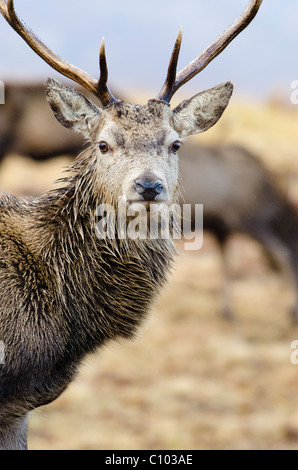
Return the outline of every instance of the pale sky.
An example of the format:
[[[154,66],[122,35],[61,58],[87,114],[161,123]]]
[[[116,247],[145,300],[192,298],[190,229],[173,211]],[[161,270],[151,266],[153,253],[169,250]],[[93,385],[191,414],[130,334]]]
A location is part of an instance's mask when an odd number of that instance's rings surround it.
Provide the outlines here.
[[[105,37],[109,71],[109,84],[112,89],[124,92],[149,90],[157,94],[164,80],[172,47],[181,24],[183,28],[183,40],[178,69],[182,68],[208,46],[244,9],[249,0],[129,0],[62,0],[15,0],[15,7],[23,19],[49,47],[68,61],[85,70],[93,76],[98,77],[98,51],[101,38]],[[250,26],[205,70],[184,87],[184,92],[198,92],[202,89],[229,80],[233,81],[236,94],[264,99],[278,89],[285,96],[290,95],[290,85],[293,80],[298,80],[298,0],[264,0],[258,15]],[[48,76],[62,78],[39,58],[7,24],[4,19],[0,17],[0,80],[43,80]]]

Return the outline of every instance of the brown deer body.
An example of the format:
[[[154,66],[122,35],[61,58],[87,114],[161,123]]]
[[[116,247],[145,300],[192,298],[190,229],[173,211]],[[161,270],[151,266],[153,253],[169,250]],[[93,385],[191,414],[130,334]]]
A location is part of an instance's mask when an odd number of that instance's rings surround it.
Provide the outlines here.
[[[24,155],[38,161],[62,155],[69,155],[72,157],[76,155],[82,150],[83,140],[80,135],[67,132],[57,121],[53,120],[51,111],[45,102],[45,92],[43,83],[30,84],[21,84],[5,83],[5,105],[0,105],[0,162],[7,154],[14,153]]]
[[[297,322],[298,310],[298,245],[296,236],[298,228],[298,215],[294,207],[278,187],[273,177],[258,158],[242,147],[230,145],[226,146],[206,147],[188,144],[181,152],[180,161],[180,176],[183,189],[181,202],[193,205],[200,203],[204,205],[204,228],[212,232],[218,240],[222,251],[224,276],[228,278],[228,269],[226,265],[225,246],[228,239],[234,233],[242,233],[254,238],[264,249],[266,254],[288,277],[293,286],[296,298],[292,311],[292,318]],[[232,309],[229,300],[229,296],[225,288],[224,297],[223,312],[227,317],[232,317]]]
[[[171,239],[141,240],[128,239],[122,240],[116,231],[115,239],[100,239],[96,234],[96,213],[98,205],[107,204],[113,207],[118,218],[117,198],[124,197],[129,209],[140,205],[150,211],[150,204],[169,205],[177,200],[179,193],[177,152],[181,142],[187,135],[205,131],[217,122],[229,102],[233,87],[227,83],[201,93],[183,102],[172,111],[168,102],[178,87],[187,81],[223,49],[253,19],[262,1],[251,2],[245,13],[213,46],[209,54],[205,54],[202,61],[176,75],[176,68],[181,40],[180,32],[172,56],[165,84],[157,99],[150,100],[146,106],[125,104],[114,97],[107,88],[107,68],[103,42],[100,54],[101,77],[98,82],[56,56],[34,36],[16,16],[12,0],[5,2],[1,0],[0,7],[3,16],[34,50],[56,69],[81,84],[100,98],[104,108],[98,108],[80,93],[53,80],[49,80],[46,87],[47,99],[58,121],[66,127],[82,134],[91,146],[71,166],[63,187],[35,199],[21,199],[11,196],[3,196],[0,200],[0,338],[5,348],[5,362],[0,367],[0,448],[26,448],[26,425],[28,412],[55,399],[63,392],[75,374],[83,357],[108,341],[121,337],[130,337],[146,315],[164,283],[172,261],[175,248]]]
[[[0,242],[1,338],[5,346],[5,364],[0,367],[0,446],[5,445],[10,428],[15,425],[16,418],[22,418],[29,410],[54,400],[61,393],[72,379],[82,358],[109,340],[133,335],[165,281],[173,257],[173,248],[171,240],[160,240],[153,242],[142,240],[99,240],[95,235],[96,223],[95,213],[97,205],[110,201],[111,193],[104,192],[106,199],[102,199],[103,186],[99,185],[97,171],[97,149],[92,149],[77,160],[74,171],[66,187],[34,200],[27,201],[4,196],[0,200],[1,209],[0,222]]]

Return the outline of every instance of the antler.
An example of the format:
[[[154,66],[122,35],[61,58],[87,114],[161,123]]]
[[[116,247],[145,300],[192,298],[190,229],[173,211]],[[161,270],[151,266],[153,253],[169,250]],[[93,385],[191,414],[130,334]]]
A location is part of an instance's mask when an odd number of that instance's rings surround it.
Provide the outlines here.
[[[227,29],[219,36],[217,40],[213,43],[199,56],[185,67],[176,75],[176,71],[181,41],[181,29],[179,30],[179,34],[175,44],[171,59],[166,80],[157,98],[168,103],[176,91],[183,85],[200,72],[216,57],[222,52],[235,37],[247,27],[256,15],[262,3],[262,0],[251,0],[242,15]]]
[[[101,100],[103,106],[106,106],[117,100],[110,91],[107,85],[108,72],[105,54],[104,41],[102,40],[100,51],[100,78],[98,81],[82,70],[62,59],[52,51],[20,20],[15,11],[14,4],[14,0],[0,0],[0,11],[2,15],[10,25],[25,41],[42,59],[58,72],[79,84],[91,92]]]

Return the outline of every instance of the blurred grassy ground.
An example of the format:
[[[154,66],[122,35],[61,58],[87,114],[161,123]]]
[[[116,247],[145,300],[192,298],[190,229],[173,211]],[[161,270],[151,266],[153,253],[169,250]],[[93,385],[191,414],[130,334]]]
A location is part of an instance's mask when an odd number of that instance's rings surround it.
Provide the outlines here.
[[[298,338],[298,327],[292,325],[289,319],[292,293],[285,279],[270,269],[260,247],[254,242],[242,236],[234,236],[229,243],[229,260],[232,277],[230,292],[236,316],[232,323],[220,317],[222,276],[220,255],[213,238],[206,233],[203,248],[198,252],[181,253],[170,281],[147,322],[134,341],[112,344],[86,360],[76,380],[62,396],[52,404],[32,413],[30,420],[29,444],[31,449],[298,449],[298,367],[290,363],[290,343]],[[205,144],[228,142],[241,143],[257,153],[276,175],[280,185],[287,189],[290,197],[294,202],[298,202],[298,113],[296,109],[288,109],[275,104],[235,103],[227,111],[223,120],[205,135],[194,138]],[[40,165],[12,155],[2,163],[0,173],[0,188],[17,193],[39,192],[47,188],[68,162],[64,157]]]

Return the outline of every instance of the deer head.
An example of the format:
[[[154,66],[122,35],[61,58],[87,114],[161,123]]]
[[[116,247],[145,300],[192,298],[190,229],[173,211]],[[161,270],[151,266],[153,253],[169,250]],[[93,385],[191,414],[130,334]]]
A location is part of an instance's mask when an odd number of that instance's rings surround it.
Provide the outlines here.
[[[233,90],[233,85],[228,82],[202,92],[181,103],[172,110],[169,104],[172,97],[179,88],[207,66],[252,20],[260,7],[262,0],[251,1],[242,15],[210,46],[192,62],[178,73],[176,73],[182,35],[180,30],[172,54],[165,83],[157,97],[150,100],[146,106],[126,104],[114,97],[107,86],[108,74],[104,42],[102,41],[100,49],[100,80],[96,80],[81,70],[58,57],[30,31],[16,15],[13,0],[0,0],[0,11],[8,22],[36,53],[57,71],[81,85],[100,99],[102,108],[96,106],[80,93],[50,78],[46,86],[47,99],[58,121],[64,126],[82,134],[91,144],[92,154],[97,160],[97,176],[99,185],[105,189],[103,193],[110,202],[120,196],[125,196],[130,203],[141,202],[171,203],[175,201],[178,191],[178,160],[177,153],[182,142],[189,135],[206,131],[218,121],[227,106]]]

